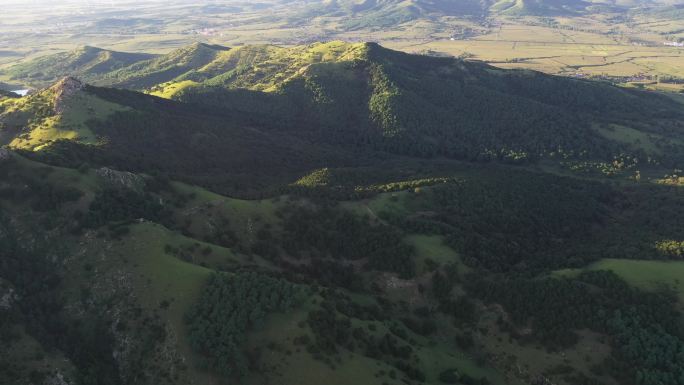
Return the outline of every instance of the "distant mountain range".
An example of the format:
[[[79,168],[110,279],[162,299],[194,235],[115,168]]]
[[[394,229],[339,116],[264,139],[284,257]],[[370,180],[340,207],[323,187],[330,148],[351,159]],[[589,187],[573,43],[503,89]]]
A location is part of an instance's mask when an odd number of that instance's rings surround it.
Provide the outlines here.
[[[619,0],[609,1],[585,0],[321,0],[308,3],[297,16],[289,16],[290,18],[302,21],[317,17],[338,17],[344,19],[344,26],[348,29],[355,29],[373,27],[387,27],[422,18],[437,18],[447,16],[482,18],[499,15],[506,16],[568,16],[606,12],[623,13],[635,8],[668,6],[681,3],[681,1],[656,0],[652,1]]]

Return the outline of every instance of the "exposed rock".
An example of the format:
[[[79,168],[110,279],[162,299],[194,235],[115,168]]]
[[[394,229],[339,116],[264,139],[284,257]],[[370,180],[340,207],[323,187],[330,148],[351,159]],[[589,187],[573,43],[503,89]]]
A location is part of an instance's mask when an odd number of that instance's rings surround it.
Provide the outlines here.
[[[83,89],[85,85],[79,80],[75,78],[71,77],[65,77],[53,86],[52,88],[55,92],[54,110],[58,115],[64,111],[64,105],[65,101]]]
[[[130,172],[118,171],[104,167],[96,170],[96,174],[105,180],[106,183],[115,188],[125,188],[139,191],[143,189],[145,185],[145,181],[143,177]]]
[[[410,304],[414,304],[418,302],[422,296],[418,287],[418,283],[414,280],[406,280],[398,278],[395,274],[385,273],[378,278],[378,282],[386,291],[399,290],[406,301]]]
[[[65,379],[63,374],[59,372],[57,372],[45,378],[43,385],[70,385],[70,383]]]
[[[11,158],[11,154],[10,150],[4,148],[0,148],[0,162],[8,160]]]
[[[18,296],[16,294],[14,289],[8,284],[1,280],[0,281],[0,311],[8,310],[12,308],[13,304],[18,300]]]
[[[546,377],[540,374],[533,379],[532,382],[533,385],[557,385],[553,381]]]

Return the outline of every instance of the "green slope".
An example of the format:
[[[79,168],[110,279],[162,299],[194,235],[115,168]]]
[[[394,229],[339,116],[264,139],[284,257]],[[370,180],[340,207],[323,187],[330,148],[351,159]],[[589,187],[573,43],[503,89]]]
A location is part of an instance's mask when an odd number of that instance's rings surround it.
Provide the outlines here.
[[[217,56],[228,49],[224,47],[199,43],[179,49],[165,55],[144,61],[139,62],[127,67],[113,71],[104,76],[102,81],[107,84],[111,84],[121,87],[135,89],[146,89],[158,84],[166,82],[176,78],[188,72],[205,66],[212,62]]]
[[[559,323],[557,330],[525,312],[547,316],[546,308],[561,303],[582,322],[592,301],[565,291],[568,287],[595,298],[625,289],[619,282],[606,289],[599,280],[585,290],[584,275],[550,283],[542,279],[559,268],[613,269],[637,287],[652,289],[651,280],[676,284],[676,273],[663,274],[674,262],[591,263],[605,257],[668,258],[656,253],[659,240],[681,239],[681,192],[669,187],[645,184],[612,184],[528,171],[518,167],[438,160],[389,159],[364,167],[324,168],[298,180],[288,196],[249,201],[227,197],[156,175],[133,174],[82,167],[78,170],[51,166],[11,154],[0,162],[0,291],[11,285],[21,290],[24,303],[0,323],[18,331],[6,346],[16,355],[0,354],[0,379],[21,385],[61,375],[70,383],[86,383],[93,371],[112,384],[150,384],[154,383],[211,385],[219,382],[316,384],[328,377],[335,384],[444,384],[455,373],[462,383],[529,384],[529,378],[546,377],[558,384],[573,385],[581,380],[626,383],[637,376],[634,368],[647,367],[646,360],[635,362],[616,352],[623,347],[610,331],[594,324]],[[248,372],[244,378],[221,377],[222,368],[207,367],[205,359],[223,351],[201,351],[188,333],[186,321],[195,304],[212,302],[203,289],[215,269],[234,277],[249,272],[268,273],[309,288],[307,299],[286,311],[246,313],[260,322],[250,322],[238,348],[248,359]],[[124,91],[90,88],[81,91],[156,115],[176,111],[172,118],[207,133],[182,111],[182,104]],[[648,294],[626,291],[602,306],[628,306],[647,313],[657,305],[659,318],[643,322],[668,327],[673,304],[664,297],[641,297]],[[150,122],[118,135],[143,142],[148,155],[169,147],[186,162],[200,152],[185,152],[162,136],[151,141],[138,132]],[[87,159],[93,166],[106,156],[132,156],[122,146],[136,147],[130,139]],[[547,303],[541,307],[511,306],[518,294]],[[412,274],[397,276],[396,260],[415,265]],[[547,291],[525,292],[525,288],[542,282],[551,285]],[[231,334],[229,322],[210,325]],[[170,129],[185,143],[188,137],[176,127]],[[60,156],[72,156],[83,149],[72,147]],[[211,340],[229,343],[221,332]],[[577,332],[581,336],[575,344],[566,342]],[[228,301],[242,311],[239,297]],[[42,253],[41,243],[48,242],[50,252]],[[44,317],[32,309],[51,309]],[[640,280],[636,270],[649,268]],[[559,302],[542,299],[548,293]]]
[[[304,139],[271,130],[266,126],[242,114],[220,112],[128,91],[87,86],[72,79],[25,98],[13,98],[0,101],[2,125],[0,132],[2,143],[14,148],[29,151],[35,157],[74,167],[84,164],[112,165],[120,169],[162,173],[221,192],[243,195],[258,195],[269,194],[297,179],[303,174],[327,164],[357,164],[369,156],[354,156],[344,151],[312,143]]]
[[[271,45],[251,46],[243,46],[222,52],[206,65],[194,67],[173,80],[181,82],[190,81],[196,85],[203,84],[228,88],[242,88],[261,91],[274,91],[283,83],[296,76],[309,66],[318,63],[328,63],[352,61],[363,57],[365,53],[365,44],[349,44],[342,42],[331,42],[306,46],[302,46],[289,49]],[[163,90],[167,85],[163,83],[154,88]]]
[[[310,2],[299,10],[286,15],[283,20],[292,26],[310,23],[312,19],[336,22],[337,27],[345,31],[352,31],[366,29],[395,28],[421,21],[443,21],[449,17],[455,17],[473,20],[484,20],[488,17],[502,16],[507,17],[536,16],[544,17],[593,15],[601,12],[626,13],[631,10],[639,11],[640,5],[634,2],[625,1],[615,2],[575,0],[461,0],[457,1],[449,0],[319,0]],[[277,16],[264,16],[264,20],[280,20]],[[658,5],[652,2],[649,6]]]
[[[587,12],[588,7],[593,6],[592,2],[580,0],[502,0],[494,3],[489,9],[494,13],[509,16],[560,16],[579,15]]]
[[[224,60],[178,78],[178,82],[162,85],[154,90],[157,94],[191,103],[207,105],[264,116],[264,120],[283,122],[287,131],[338,144],[369,144],[375,148],[408,155],[429,156],[437,155],[470,159],[502,159],[514,162],[524,162],[563,153],[563,157],[609,158],[622,152],[637,153],[642,149],[622,145],[616,141],[607,141],[591,127],[592,122],[625,122],[636,129],[656,134],[668,132],[672,139],[683,135],[675,120],[682,114],[677,104],[661,96],[624,90],[604,84],[548,76],[533,72],[500,70],[481,64],[449,59],[410,55],[388,50],[374,44],[347,44],[335,42],[286,49],[275,47],[243,47],[227,53]]]
[[[329,18],[341,20],[341,26],[346,30],[355,30],[367,28],[393,28],[402,24],[422,19],[438,19],[444,16],[452,16],[481,17],[485,11],[485,4],[475,0],[452,1],[444,0],[325,0],[315,2],[299,12],[287,16],[286,21],[291,24],[299,24],[307,22],[313,18]]]
[[[119,104],[107,101],[86,91],[86,85],[73,78],[66,78],[50,87],[21,98],[10,98],[0,99],[0,145],[8,145],[14,148],[37,150],[60,140],[71,140],[86,144],[93,144],[100,141],[90,129],[90,123],[104,120],[116,113],[126,111],[125,107]]]
[[[671,290],[674,294],[678,296],[680,303],[684,304],[684,288],[682,281],[682,276],[684,272],[684,263],[680,261],[644,260],[616,259],[603,259],[588,266],[584,270],[608,270],[613,272],[634,286],[648,291]],[[553,272],[560,276],[575,276],[582,271],[575,269],[566,269]]]
[[[130,65],[136,62],[148,59],[155,55],[140,53],[129,53],[119,52],[88,46],[84,46],[72,51],[60,53],[43,57],[13,66],[5,70],[2,74],[7,77],[13,82],[18,82],[33,87],[41,87],[55,82],[65,76],[76,76],[86,81],[90,81],[102,75]]]
[[[342,166],[374,163],[373,158],[386,156],[439,157],[473,161],[495,161],[518,164],[551,163],[574,171],[623,175],[650,168],[677,168],[684,160],[684,130],[680,123],[684,115],[678,103],[663,95],[619,88],[602,83],[548,76],[537,72],[500,70],[480,63],[399,53],[370,43],[327,42],[288,48],[273,46],[248,46],[231,49],[198,44],[103,75],[97,82],[115,81],[117,87],[143,88],[152,94],[176,100],[168,101],[128,91],[86,86],[57,114],[51,97],[46,91],[24,98],[3,98],[3,141],[19,148],[39,148],[58,139],[74,140],[83,144],[104,144],[95,147],[65,150],[55,158],[77,163],[99,158],[124,169],[155,170],[226,193],[288,185],[307,173],[329,165]],[[621,134],[607,135],[606,127],[620,127],[632,137],[652,138],[638,141],[622,138]]]

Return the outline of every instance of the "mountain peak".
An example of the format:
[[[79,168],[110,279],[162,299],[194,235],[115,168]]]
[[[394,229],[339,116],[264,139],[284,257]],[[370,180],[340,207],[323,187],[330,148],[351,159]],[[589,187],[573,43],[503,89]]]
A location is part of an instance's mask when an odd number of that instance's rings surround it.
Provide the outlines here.
[[[93,46],[87,45],[83,45],[74,50],[74,51],[79,52],[97,52],[106,51],[105,49]]]
[[[63,112],[64,102],[69,98],[76,94],[84,88],[85,84],[76,78],[71,76],[68,76],[63,78],[49,89],[54,92],[55,96],[54,103],[54,107],[55,113],[59,114]]]
[[[202,49],[207,49],[219,51],[228,51],[232,48],[216,44],[212,44],[200,42],[196,42],[192,44],[191,43],[190,48]]]
[[[73,76],[65,76],[56,83],[53,87],[64,88],[76,89],[76,88],[80,89],[83,87],[83,83],[77,78]]]

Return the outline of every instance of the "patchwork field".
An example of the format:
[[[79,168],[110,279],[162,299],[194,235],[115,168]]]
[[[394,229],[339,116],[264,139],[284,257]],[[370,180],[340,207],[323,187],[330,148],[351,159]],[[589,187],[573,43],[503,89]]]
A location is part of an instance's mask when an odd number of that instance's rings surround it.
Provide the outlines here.
[[[532,69],[548,73],[579,77],[625,77],[624,82],[633,81],[647,83],[657,83],[657,77],[684,77],[684,49],[653,44],[647,45],[633,44],[604,35],[591,33],[566,31],[547,27],[530,27],[522,25],[505,25],[495,32],[465,40],[451,40],[447,39],[414,41],[392,41],[385,43],[389,47],[410,52],[436,52],[484,61],[503,68]],[[675,90],[681,89],[681,85],[668,85]]]

